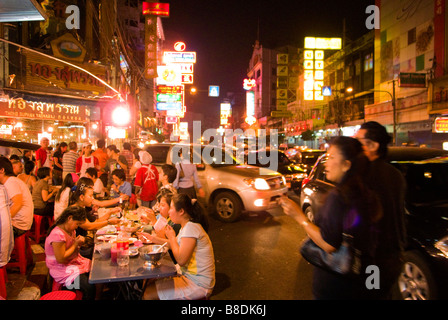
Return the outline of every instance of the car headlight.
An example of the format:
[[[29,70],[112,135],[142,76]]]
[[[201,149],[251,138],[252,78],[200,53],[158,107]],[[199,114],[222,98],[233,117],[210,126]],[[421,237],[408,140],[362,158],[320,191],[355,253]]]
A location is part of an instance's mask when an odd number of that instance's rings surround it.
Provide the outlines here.
[[[448,258],[448,236],[447,236],[436,242],[434,246],[441,251],[446,258]]]
[[[253,179],[251,178],[247,178],[249,179],[244,179],[244,182],[248,185],[253,187],[257,190],[269,190],[270,188],[268,184],[265,180],[261,178],[257,178]]]

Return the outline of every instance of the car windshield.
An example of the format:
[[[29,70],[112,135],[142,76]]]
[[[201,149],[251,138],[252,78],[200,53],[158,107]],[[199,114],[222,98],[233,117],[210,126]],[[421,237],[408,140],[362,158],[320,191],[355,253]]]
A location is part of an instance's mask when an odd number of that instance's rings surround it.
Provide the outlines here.
[[[166,163],[167,155],[169,151],[169,145],[165,146],[156,146],[152,145],[154,146],[149,146],[145,148],[146,151],[151,154],[152,158],[152,163],[155,164],[164,164]]]
[[[325,153],[325,151],[321,151],[323,152],[302,152],[302,158],[301,162],[304,164],[313,166],[317,160],[321,155]]]
[[[202,146],[201,150],[202,152],[202,163],[209,164],[213,166],[239,165],[241,163],[236,156],[236,152],[232,149],[228,148],[220,148],[212,146]]]
[[[417,206],[422,206],[430,204],[435,204],[448,203],[448,199],[446,191],[448,184],[448,161],[430,161],[407,162],[392,163],[402,172],[405,177],[407,185],[407,192],[406,199],[408,203]]]

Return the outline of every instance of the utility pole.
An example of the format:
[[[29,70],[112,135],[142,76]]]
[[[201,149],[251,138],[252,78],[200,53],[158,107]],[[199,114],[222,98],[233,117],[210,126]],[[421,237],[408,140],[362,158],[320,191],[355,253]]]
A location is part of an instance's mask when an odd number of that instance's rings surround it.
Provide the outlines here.
[[[397,134],[396,125],[396,104],[395,99],[396,101],[395,94],[395,81],[397,80],[392,80],[393,86],[392,101],[393,119],[393,145],[396,146],[396,138]]]

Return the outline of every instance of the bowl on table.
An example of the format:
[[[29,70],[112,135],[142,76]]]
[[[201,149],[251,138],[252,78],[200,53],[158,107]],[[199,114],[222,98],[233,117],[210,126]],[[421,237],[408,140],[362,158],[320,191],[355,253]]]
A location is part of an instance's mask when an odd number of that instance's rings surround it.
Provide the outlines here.
[[[156,267],[159,265],[159,261],[161,260],[168,250],[165,246],[162,250],[157,250],[162,246],[160,245],[147,245],[149,246],[144,246],[139,248],[140,257],[145,261],[144,267],[147,268],[151,269]]]

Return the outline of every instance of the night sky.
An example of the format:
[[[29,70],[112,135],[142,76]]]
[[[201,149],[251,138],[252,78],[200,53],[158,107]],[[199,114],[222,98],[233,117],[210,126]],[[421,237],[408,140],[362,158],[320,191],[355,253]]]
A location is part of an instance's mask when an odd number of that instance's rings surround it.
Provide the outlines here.
[[[165,50],[171,50],[175,41],[184,41],[187,46],[187,51],[197,51],[197,61],[194,72],[194,86],[201,90],[206,90],[209,85],[221,85],[221,98],[227,91],[238,92],[243,92],[242,82],[246,75],[256,38],[264,47],[273,48],[285,45],[292,45],[303,47],[304,36],[342,37],[343,23],[343,18],[346,19],[346,36],[350,39],[355,39],[370,31],[365,28],[365,21],[368,16],[365,12],[366,6],[374,4],[374,0],[338,0],[334,1],[310,0],[277,0],[273,1],[259,0],[208,0],[173,0],[167,1],[170,5],[170,18],[163,18],[163,24],[166,40]]]

